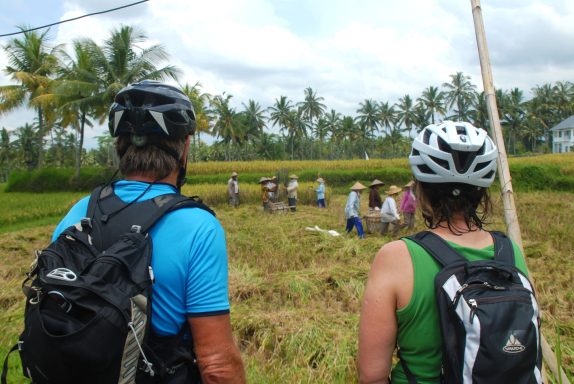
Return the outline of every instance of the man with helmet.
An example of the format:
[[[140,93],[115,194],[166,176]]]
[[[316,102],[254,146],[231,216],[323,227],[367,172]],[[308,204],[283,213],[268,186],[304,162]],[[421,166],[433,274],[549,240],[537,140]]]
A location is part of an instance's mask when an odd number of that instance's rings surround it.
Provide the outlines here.
[[[441,383],[442,342],[435,296],[434,280],[441,267],[426,250],[410,239],[404,238],[386,244],[380,249],[373,262],[363,300],[360,321],[358,362],[360,383],[387,383],[390,375],[392,383],[410,383],[408,375],[416,377],[418,382]],[[495,178],[497,149],[485,131],[468,123],[446,121],[439,124],[430,125],[423,129],[413,143],[409,161],[416,181],[415,188],[417,201],[422,210],[425,223],[431,232],[443,239],[464,258],[470,261],[494,259],[493,236],[482,228],[492,206],[487,189]],[[515,266],[526,274],[525,261],[518,247],[513,243]],[[392,356],[397,344],[400,351],[401,362],[392,367]]]
[[[223,228],[214,216],[202,209],[184,208],[167,213],[150,231],[153,242],[152,266],[155,277],[151,310],[151,338],[160,350],[177,338],[184,341],[178,345],[187,345],[193,351],[183,352],[188,356],[195,356],[203,382],[244,383],[245,376],[240,354],[232,336],[229,313],[227,253]],[[186,168],[190,137],[195,132],[195,115],[190,99],[177,88],[155,81],[144,81],[124,87],[116,96],[109,113],[109,131],[116,140],[116,151],[120,159],[119,168],[125,179],[113,183],[113,191],[122,200],[128,203],[146,200],[165,194],[178,193],[185,180]],[[89,197],[79,201],[62,220],[54,232],[53,240],[68,226],[78,222],[86,215]],[[175,381],[160,381],[170,383]]]

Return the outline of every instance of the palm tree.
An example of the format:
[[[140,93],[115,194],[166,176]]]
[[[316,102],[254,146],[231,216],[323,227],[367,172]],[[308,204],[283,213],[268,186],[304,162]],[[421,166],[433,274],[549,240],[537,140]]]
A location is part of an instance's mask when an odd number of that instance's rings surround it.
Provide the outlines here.
[[[225,160],[231,160],[230,148],[232,143],[240,141],[239,125],[237,121],[237,115],[234,109],[229,105],[232,95],[224,95],[218,95],[213,98],[211,104],[212,108],[212,112],[216,118],[215,122],[213,126],[213,131],[217,137],[220,137],[225,145]]]
[[[75,40],[73,44],[74,57],[63,52],[63,64],[59,71],[60,77],[52,83],[46,93],[34,98],[34,102],[46,109],[53,105],[58,108],[60,119],[59,125],[64,128],[72,126],[77,134],[75,153],[75,177],[79,178],[81,166],[85,126],[94,126],[88,117],[107,113],[107,105],[105,109],[98,97],[100,86],[100,80],[88,46],[93,41],[89,40]]]
[[[514,88],[509,93],[503,106],[502,111],[503,122],[508,131],[508,138],[507,145],[509,149],[512,148],[513,153],[516,153],[516,137],[521,134],[521,130],[523,129],[526,122],[526,112],[523,93],[520,89]]]
[[[415,118],[413,122],[416,127],[418,127],[417,132],[420,132],[422,129],[430,124],[431,114],[424,104],[418,101],[415,106],[414,111]]]
[[[554,87],[550,84],[546,83],[541,86],[537,86],[531,90],[534,96],[529,102],[529,109],[533,116],[532,116],[543,128],[546,143],[551,149],[552,147],[550,129],[559,122],[556,104],[555,101],[555,96]]]
[[[402,130],[403,132],[407,132],[410,138],[413,125],[416,120],[416,115],[414,106],[412,98],[408,94],[399,99],[397,106],[397,112],[398,124],[405,126]]]
[[[248,119],[248,124],[256,131],[262,133],[266,125],[266,121],[267,119],[264,112],[261,107],[259,103],[254,100],[250,99],[249,100],[247,105],[243,104],[243,106],[245,109],[244,111]]]
[[[446,114],[445,103],[445,96],[444,92],[440,91],[438,87],[430,86],[424,90],[421,97],[417,101],[423,105],[429,112],[432,124],[436,123],[435,122],[435,115],[438,114],[443,116]]]
[[[14,133],[17,139],[12,144],[16,154],[17,161],[25,165],[28,170],[32,170],[38,166],[40,152],[39,148],[42,142],[37,134],[37,129],[30,124],[26,123],[25,125],[17,128]]]
[[[572,115],[574,108],[573,102],[574,94],[574,84],[568,81],[563,82],[559,81],[554,85],[553,90],[553,97],[557,110],[559,114],[558,118],[561,120],[565,119]]]
[[[0,86],[0,115],[13,110],[25,104],[35,109],[38,123],[36,133],[39,146],[32,148],[39,151],[37,158],[37,166],[41,166],[43,157],[42,146],[43,139],[47,132],[46,123],[51,121],[54,115],[49,116],[43,106],[34,104],[34,98],[45,93],[48,88],[57,69],[60,55],[62,51],[62,46],[58,45],[52,48],[48,47],[48,30],[40,34],[35,31],[26,32],[26,27],[17,27],[23,32],[23,37],[10,40],[3,48],[7,55],[8,65],[4,70],[17,85]]]
[[[455,114],[451,117],[455,117],[459,121],[464,121],[468,119],[469,113],[469,109],[472,103],[476,90],[476,86],[470,82],[470,76],[465,75],[461,72],[459,72],[450,75],[451,81],[450,83],[443,83],[443,86],[446,90],[446,104],[451,110],[455,106]]]
[[[486,130],[490,130],[489,118],[488,113],[488,109],[484,92],[480,92],[475,94],[473,105],[473,109],[471,115],[471,119],[474,125],[482,128]]]
[[[287,135],[291,143],[291,159],[293,156],[293,137],[292,135],[293,107],[290,100],[285,96],[281,96],[280,98],[275,100],[275,104],[269,108],[270,113],[269,117],[269,121],[274,125],[278,126],[282,132],[287,132]]]
[[[363,143],[371,142],[375,135],[378,130],[379,124],[379,110],[377,102],[371,99],[365,99],[363,103],[359,103],[360,108],[356,111],[358,115],[356,116],[356,120],[359,124],[359,126],[363,132],[361,140],[362,139]],[[367,154],[367,147],[368,147],[365,143],[363,146],[363,151]]]
[[[89,43],[87,48],[92,56],[95,64],[98,69],[98,74],[101,80],[101,85],[98,96],[102,104],[107,109],[118,92],[127,85],[147,79],[154,80],[163,80],[169,78],[176,80],[180,71],[174,66],[169,65],[157,67],[162,63],[168,60],[169,56],[162,45],[153,45],[147,48],[140,48],[141,45],[147,42],[147,37],[145,33],[136,28],[129,26],[121,26],[120,29],[113,29],[109,38],[105,40],[102,46],[97,45],[93,41]],[[100,123],[107,117],[107,113],[100,114]]]
[[[212,119],[209,113],[208,108],[211,96],[207,93],[203,93],[201,90],[201,84],[197,82],[191,87],[187,82],[184,86],[180,85],[181,91],[189,97],[194,109],[196,121],[196,127],[195,134],[193,137],[193,147],[197,146],[197,150],[199,151],[201,143],[200,137],[201,133],[210,133],[210,129]],[[196,151],[192,151],[192,159],[194,162],[197,158]]]
[[[302,118],[312,124],[324,114],[326,107],[322,102],[325,99],[322,97],[318,97],[311,87],[309,87],[304,90],[304,101],[297,104],[301,109]]]
[[[392,105],[387,102],[381,102],[379,106],[379,122],[382,127],[384,127],[386,135],[390,134],[392,127],[394,127],[397,122],[397,113]]]
[[[342,139],[340,135],[339,136],[340,131],[341,119],[341,114],[337,112],[333,109],[329,113],[324,116],[325,122],[326,127],[324,128],[330,133],[330,151],[332,159],[334,156],[334,149],[335,145],[339,143]]]

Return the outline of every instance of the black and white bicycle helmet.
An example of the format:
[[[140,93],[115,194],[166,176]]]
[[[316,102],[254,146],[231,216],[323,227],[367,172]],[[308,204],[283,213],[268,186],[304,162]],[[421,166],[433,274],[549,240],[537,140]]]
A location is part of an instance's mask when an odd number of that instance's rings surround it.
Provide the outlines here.
[[[124,134],[132,134],[143,136],[150,134],[164,134],[178,139],[194,133],[196,125],[195,114],[192,104],[187,96],[175,87],[155,81],[145,80],[144,81],[132,84],[119,91],[114,100],[109,113],[109,130],[113,137]]]
[[[493,142],[484,129],[475,127],[469,123],[445,121],[438,124],[432,124],[424,128],[413,142],[409,160],[413,174],[418,181],[432,183],[460,183],[473,185],[481,187],[489,187],[493,182],[496,170],[497,149]]]

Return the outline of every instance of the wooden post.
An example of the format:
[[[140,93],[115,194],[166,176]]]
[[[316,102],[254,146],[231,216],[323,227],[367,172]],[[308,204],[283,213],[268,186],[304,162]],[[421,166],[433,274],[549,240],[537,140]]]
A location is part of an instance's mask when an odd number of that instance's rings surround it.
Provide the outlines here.
[[[480,0],[471,0],[472,11],[479,55],[484,90],[487,105],[492,137],[498,149],[498,157],[497,161],[505,221],[509,237],[523,250],[522,240],[514,199],[511,179],[505,147],[497,107],[489,56],[481,10]],[[558,366],[556,357],[545,338],[541,334],[541,346],[544,360],[554,375],[558,379],[561,375],[563,384],[570,384],[563,370],[558,371]]]

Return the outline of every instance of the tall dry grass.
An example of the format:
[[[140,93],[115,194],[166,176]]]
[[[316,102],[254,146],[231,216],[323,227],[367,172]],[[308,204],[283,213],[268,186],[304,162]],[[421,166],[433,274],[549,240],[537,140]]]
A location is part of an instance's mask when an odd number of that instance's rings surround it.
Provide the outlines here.
[[[355,233],[337,238],[315,232],[307,231],[305,227],[312,226],[343,231],[345,221],[343,211],[345,196],[333,195],[327,209],[321,210],[311,206],[300,205],[297,212],[280,215],[270,215],[263,212],[258,204],[244,204],[235,210],[222,204],[214,207],[226,231],[230,266],[230,296],[232,307],[232,326],[246,365],[250,383],[356,383],[355,359],[357,350],[357,333],[359,308],[370,264],[378,248],[392,238],[369,234],[365,240],[359,240]],[[571,378],[574,374],[574,289],[572,285],[574,270],[574,242],[570,217],[574,209],[574,194],[549,192],[515,194],[529,268],[536,286],[543,314],[543,331],[552,346],[556,345],[557,337],[556,328],[560,329],[563,364]],[[32,259],[33,250],[46,245],[54,225],[0,234],[0,358],[16,340],[22,325],[23,296],[20,291],[20,282]],[[500,198],[494,196],[496,211],[490,229],[504,229]],[[22,382],[16,358],[12,358],[10,377],[11,382]]]

